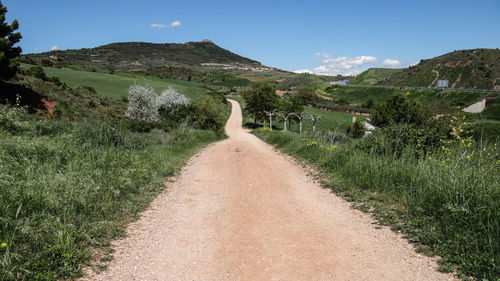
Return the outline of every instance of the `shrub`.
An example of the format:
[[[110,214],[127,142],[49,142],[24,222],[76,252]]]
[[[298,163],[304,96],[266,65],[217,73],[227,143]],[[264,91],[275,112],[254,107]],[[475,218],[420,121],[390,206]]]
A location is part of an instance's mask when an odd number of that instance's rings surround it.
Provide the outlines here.
[[[407,98],[409,93],[405,94],[401,94],[394,96],[386,102],[377,105],[372,115],[373,123],[377,126],[382,127],[400,123],[411,124],[423,124],[428,119],[428,115],[420,103]]]
[[[163,91],[156,101],[156,106],[160,112],[170,111],[175,111],[179,107],[185,106],[189,104],[190,103],[190,99],[183,95],[177,92],[174,88],[170,87],[169,88]]]
[[[41,66],[50,67],[54,66],[54,63],[51,59],[47,58],[42,58],[40,62],[43,65]]]
[[[366,129],[362,120],[361,119],[357,119],[347,130],[347,134],[355,138],[360,138],[364,136],[365,132]]]
[[[47,77],[42,67],[41,67],[37,65],[29,68],[24,71],[24,74],[30,76],[46,81],[47,79]]]
[[[226,118],[223,113],[224,112],[224,108],[222,104],[218,103],[211,97],[207,96],[203,98],[194,102],[190,108],[192,110],[192,114],[189,118],[189,123],[195,128],[207,130],[212,130],[216,132],[220,135],[223,133]]]
[[[222,103],[227,104],[227,100],[224,94],[224,93],[214,91],[210,91],[209,93],[208,91],[208,95],[212,96],[215,100]],[[233,92],[233,89],[231,89],[231,92]]]
[[[125,113],[126,116],[132,119],[143,120],[141,121],[151,122],[158,121],[159,119],[158,105],[157,100],[158,96],[152,87],[135,84],[129,88],[129,104]]]
[[[415,125],[401,124],[377,129],[370,135],[356,144],[356,148],[369,153],[375,153],[381,155],[393,155],[400,158],[404,151],[411,151],[419,158],[424,155],[440,146],[440,134],[436,131],[438,130],[427,127],[423,128]]]
[[[24,132],[28,129],[26,122],[26,111],[24,108],[16,107],[4,106],[0,106],[0,132],[3,130],[12,134],[19,134]]]

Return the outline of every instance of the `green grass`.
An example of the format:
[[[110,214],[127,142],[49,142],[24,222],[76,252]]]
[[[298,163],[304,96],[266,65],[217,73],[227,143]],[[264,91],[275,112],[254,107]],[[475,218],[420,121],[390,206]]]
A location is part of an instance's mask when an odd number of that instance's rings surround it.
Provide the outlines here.
[[[380,68],[371,68],[361,73],[349,82],[350,84],[371,85],[375,85],[384,80],[393,74],[396,73],[403,71],[403,69]]]
[[[470,89],[493,89],[497,80],[500,75],[500,50],[496,49],[474,49],[470,50],[461,50],[448,53],[434,58],[423,60],[418,64],[405,69],[399,73],[395,73],[379,84],[394,86],[404,86],[427,87],[431,85],[436,78],[449,80],[450,87]]]
[[[93,72],[79,71],[67,68],[53,68],[45,67],[44,70],[49,77],[54,76],[58,77],[64,82],[71,86],[89,86],[95,88],[98,94],[115,99],[119,99],[128,95],[128,88],[135,83],[141,83],[150,85],[158,92],[171,86],[181,93],[193,99],[197,99],[207,91],[204,84],[200,83],[178,80],[160,78],[129,73],[123,73],[111,74],[99,72]]]
[[[450,106],[459,106],[462,108],[474,103],[486,97],[490,96],[492,97],[499,96],[499,94],[489,93],[470,92],[460,91],[442,91],[431,89],[404,89],[394,88],[351,86],[331,86],[326,89],[326,93],[331,97],[337,100],[341,99],[350,104],[357,104],[358,106],[370,100],[374,100],[374,103],[379,103],[387,100],[393,96],[399,94],[404,94],[409,93],[410,98],[414,99],[420,102],[424,105],[429,105],[437,101],[444,100],[448,101]]]
[[[322,110],[313,108],[305,107],[303,111],[316,115],[322,116],[322,119],[318,120],[316,125],[316,129],[318,133],[329,131],[340,131],[344,132],[352,123],[352,118],[356,116],[363,119],[367,117],[344,113]],[[245,99],[239,96],[228,96],[228,98],[235,100],[239,103],[242,109],[243,117],[243,124],[249,126],[249,127],[254,126],[252,117],[247,115],[244,109],[245,107]],[[308,119],[303,121],[303,132],[306,134],[312,134],[312,121]],[[283,129],[283,121],[279,118],[273,117],[273,128],[279,129]],[[299,132],[299,127],[298,122],[292,121],[290,130],[294,132]],[[261,121],[258,125],[264,125]]]
[[[450,149],[439,149],[421,158],[412,147],[407,147],[400,157],[366,152],[362,147],[377,141],[378,137],[374,136],[345,144],[326,143],[311,135],[305,140],[296,133],[275,131],[255,130],[256,135],[279,149],[313,165],[323,172],[323,184],[353,203],[356,208],[373,213],[380,223],[392,226],[393,230],[402,232],[409,240],[417,245],[419,251],[431,254],[436,253],[442,257],[440,270],[447,271],[455,269],[463,276],[472,276],[480,280],[496,280],[500,275],[500,173],[500,152],[495,144],[482,145],[473,142],[471,147],[458,141],[445,147]]]
[[[352,119],[355,115],[344,113],[334,112],[321,110],[313,108],[305,108],[305,111],[312,114],[322,116],[322,119],[317,122],[317,131],[326,130],[334,130],[339,128],[343,130],[347,129],[352,123]],[[303,125],[306,132],[312,130],[312,120],[305,120]],[[361,118],[363,119],[367,117],[362,116],[357,116],[357,118]]]
[[[104,248],[108,246],[110,239],[123,235],[125,224],[137,218],[137,213],[145,208],[152,199],[164,188],[163,180],[172,175],[202,146],[219,139],[215,132],[198,130],[182,127],[170,132],[154,130],[147,134],[127,132],[98,120],[73,122],[68,120],[33,120],[19,109],[0,106],[0,195],[0,244],[5,243],[7,247],[0,247],[0,280],[58,280],[64,278],[74,278],[81,275],[81,265],[89,261],[94,248]],[[95,268],[103,267],[98,264]]]

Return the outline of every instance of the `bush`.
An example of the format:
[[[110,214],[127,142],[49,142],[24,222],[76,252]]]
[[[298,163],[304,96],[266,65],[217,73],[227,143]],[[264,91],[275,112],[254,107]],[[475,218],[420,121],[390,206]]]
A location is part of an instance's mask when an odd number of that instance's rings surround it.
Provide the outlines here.
[[[419,102],[414,101],[408,98],[409,93],[405,94],[407,95],[401,94],[394,96],[386,102],[377,105],[372,114],[372,120],[375,125],[381,127],[397,124],[423,124],[428,118],[428,114]]]
[[[148,122],[154,122],[159,120],[158,104],[157,101],[158,96],[152,87],[135,84],[129,88],[129,104],[125,113],[127,117]]]
[[[413,125],[405,124],[401,124],[377,129],[371,134],[356,144],[356,148],[369,153],[374,153],[379,155],[383,155],[400,157],[404,151],[413,151],[418,158],[434,150],[440,146],[440,135],[436,129],[428,128],[429,127],[423,128]]]
[[[191,129],[166,133],[158,130],[148,134],[125,133],[98,120],[73,122],[65,120],[31,120],[26,113],[18,109],[0,105],[0,222],[0,244],[6,243],[0,249],[0,280],[59,280],[74,279],[80,276],[82,264],[89,264],[92,253],[97,248],[109,246],[109,240],[123,235],[125,225],[136,217],[164,187],[163,181],[181,167],[187,158],[202,146],[218,139],[213,132]]]
[[[47,77],[42,67],[41,67],[37,65],[35,66],[33,66],[23,71],[23,74],[30,76],[46,81],[47,79]]]
[[[54,66],[55,63],[50,59],[48,58],[42,58],[40,62],[42,65],[42,66],[46,67],[50,67]]]
[[[129,105],[126,112],[126,116],[132,119],[148,122],[153,122],[160,121],[160,115],[164,121],[166,117],[172,115],[181,108],[186,106],[191,102],[188,98],[181,94],[171,87],[163,91],[159,97],[151,86],[143,86],[135,84],[129,88]]]
[[[357,208],[368,211],[376,217],[382,225],[390,225],[393,230],[402,232],[420,251],[441,256],[441,270],[456,268],[463,277],[472,276],[478,280],[496,280],[500,273],[498,263],[500,256],[500,245],[497,241],[500,231],[500,181],[500,152],[495,144],[474,143],[470,137],[455,135],[453,139],[440,143],[435,133],[417,125],[400,124],[377,130],[370,136],[337,148],[325,146],[315,140],[303,139],[298,135],[287,132],[268,132],[260,130],[252,131],[257,135],[280,150],[309,161],[324,172],[328,179],[326,185],[339,194],[354,202]],[[421,157],[425,150],[435,147],[435,151],[425,157]],[[402,157],[393,157],[399,153]]]
[[[189,123],[195,128],[206,130],[212,130],[216,132],[220,135],[222,135],[224,130],[224,126],[226,121],[226,117],[223,112],[224,112],[224,108],[222,104],[217,102],[211,97],[205,97],[201,99],[194,102],[190,108],[192,113],[189,118]]]
[[[156,106],[160,112],[170,112],[175,111],[180,107],[188,105],[190,103],[190,99],[183,95],[177,92],[174,88],[170,87],[169,88],[163,91],[156,101]]]
[[[365,135],[365,131],[366,129],[363,122],[359,117],[347,130],[347,134],[354,138],[360,138],[364,136]]]
[[[149,132],[153,129],[157,128],[161,126],[156,123],[144,121],[143,120],[127,119],[123,119],[120,124],[123,129],[133,131],[131,132],[145,133]]]

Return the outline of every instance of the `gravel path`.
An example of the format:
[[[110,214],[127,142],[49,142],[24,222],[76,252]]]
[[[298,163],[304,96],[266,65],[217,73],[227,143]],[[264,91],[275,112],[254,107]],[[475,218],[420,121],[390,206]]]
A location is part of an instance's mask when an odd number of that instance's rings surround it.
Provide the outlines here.
[[[451,276],[436,272],[436,263],[432,259],[415,253],[414,248],[398,235],[385,228],[376,229],[371,218],[367,215],[350,208],[349,204],[318,185],[297,163],[275,151],[271,147],[241,128],[241,110],[237,102],[231,101],[233,110],[226,127],[229,138],[206,148],[192,158],[175,181],[167,183],[166,191],[155,199],[148,210],[141,214],[141,219],[127,227],[127,237],[112,243],[116,251],[108,269],[102,273],[89,272],[83,280],[454,280]]]

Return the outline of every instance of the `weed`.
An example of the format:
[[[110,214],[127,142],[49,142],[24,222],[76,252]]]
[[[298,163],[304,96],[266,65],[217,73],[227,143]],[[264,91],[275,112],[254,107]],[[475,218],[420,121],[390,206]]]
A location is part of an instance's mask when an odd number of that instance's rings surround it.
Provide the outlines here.
[[[184,128],[168,132],[153,130],[149,133],[132,133],[96,120],[74,122],[66,120],[31,120],[23,110],[0,105],[0,198],[0,276],[0,280],[54,280],[62,278],[74,278],[81,275],[81,264],[91,258],[90,247],[108,247],[110,239],[124,235],[124,225],[135,218],[163,188],[163,179],[170,176],[183,165],[186,159],[202,146],[220,138],[212,131]],[[110,260],[112,251],[108,249],[104,258]],[[94,265],[101,270],[103,265]]]
[[[495,280],[499,275],[500,245],[498,241],[500,234],[500,181],[500,152],[496,145],[475,142],[470,136],[457,134],[444,141],[443,148],[435,145],[433,149],[427,149],[419,143],[419,132],[408,139],[395,155],[393,149],[387,153],[375,153],[364,148],[385,139],[384,142],[392,141],[382,131],[370,137],[342,144],[325,143],[324,139],[311,136],[305,139],[293,133],[273,131],[255,130],[255,134],[277,148],[307,161],[320,169],[328,180],[325,185],[351,202],[355,202],[358,209],[372,213],[382,225],[390,225],[394,230],[403,232],[410,242],[417,244],[421,252],[429,254],[438,254],[442,257],[440,270],[448,271],[456,268],[462,274],[480,279]],[[460,132],[461,126],[455,124],[451,132]],[[325,153],[332,144],[339,146]]]

